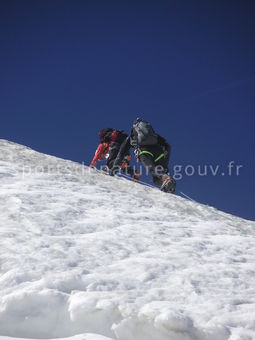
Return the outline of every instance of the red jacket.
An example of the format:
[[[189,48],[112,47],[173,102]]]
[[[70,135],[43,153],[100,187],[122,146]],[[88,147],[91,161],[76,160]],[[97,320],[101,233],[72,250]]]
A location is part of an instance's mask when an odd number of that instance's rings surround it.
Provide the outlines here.
[[[109,150],[110,144],[105,142],[106,143],[101,143],[99,144],[95,153],[95,155],[90,165],[90,167],[94,167],[97,161],[102,160],[104,159]]]

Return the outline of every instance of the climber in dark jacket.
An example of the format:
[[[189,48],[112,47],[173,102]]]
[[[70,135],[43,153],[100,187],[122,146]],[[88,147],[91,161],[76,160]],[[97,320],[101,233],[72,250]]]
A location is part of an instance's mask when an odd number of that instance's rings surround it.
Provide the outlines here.
[[[151,173],[155,185],[160,186],[162,191],[171,192],[175,191],[176,182],[169,174],[168,164],[169,162],[171,151],[171,147],[167,141],[161,136],[155,133],[153,129],[149,123],[138,118],[133,124],[130,135],[123,141],[110,173],[112,175],[116,174],[119,171],[124,155],[129,152],[130,148],[134,148],[136,156],[143,164],[147,172]]]

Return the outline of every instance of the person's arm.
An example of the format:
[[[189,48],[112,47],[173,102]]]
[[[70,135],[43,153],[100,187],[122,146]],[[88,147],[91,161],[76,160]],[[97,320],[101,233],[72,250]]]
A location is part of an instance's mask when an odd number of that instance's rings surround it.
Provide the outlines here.
[[[130,137],[127,137],[121,145],[120,149],[117,156],[115,160],[112,168],[110,172],[110,175],[115,175],[119,170],[121,168],[122,162],[125,156],[129,151],[131,147],[130,141]]]
[[[102,160],[100,159],[104,159],[106,153],[108,152],[109,146],[107,143],[102,143],[100,144],[99,144],[95,153],[95,155],[90,165],[90,167],[94,167],[97,161]]]

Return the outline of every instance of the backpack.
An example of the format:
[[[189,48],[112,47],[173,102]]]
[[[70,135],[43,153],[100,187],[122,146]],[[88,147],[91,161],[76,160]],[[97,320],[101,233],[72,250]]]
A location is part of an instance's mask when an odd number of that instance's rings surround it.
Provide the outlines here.
[[[120,144],[126,139],[128,135],[123,132],[125,131],[121,130],[117,130],[110,128],[103,128],[99,133],[100,142],[102,143],[105,142],[109,143],[112,142],[116,142]]]
[[[133,125],[133,135],[131,139],[131,145],[135,147],[151,145],[154,145],[158,143],[158,139],[157,135],[151,125],[151,124],[146,121],[141,119],[137,119]]]
[[[114,130],[111,128],[106,128],[102,129],[99,133],[99,138],[101,143],[106,142],[107,142],[111,141],[111,137],[112,133]]]

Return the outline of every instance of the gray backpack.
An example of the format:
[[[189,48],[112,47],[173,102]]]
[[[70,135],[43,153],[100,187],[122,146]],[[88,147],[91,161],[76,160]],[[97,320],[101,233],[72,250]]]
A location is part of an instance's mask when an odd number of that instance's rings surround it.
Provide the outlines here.
[[[158,143],[158,139],[157,135],[151,125],[151,124],[146,121],[140,119],[136,119],[138,120],[133,124],[133,143],[130,143],[134,146],[138,146],[137,147],[141,146],[154,145]]]

